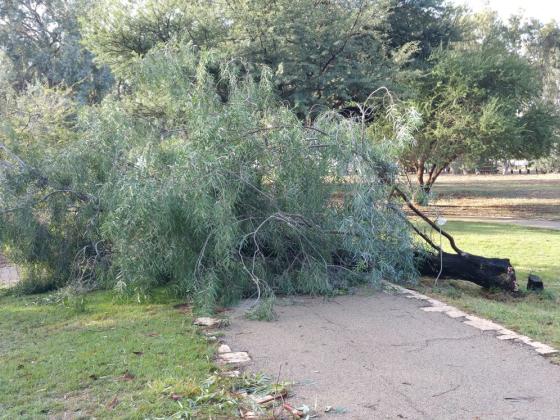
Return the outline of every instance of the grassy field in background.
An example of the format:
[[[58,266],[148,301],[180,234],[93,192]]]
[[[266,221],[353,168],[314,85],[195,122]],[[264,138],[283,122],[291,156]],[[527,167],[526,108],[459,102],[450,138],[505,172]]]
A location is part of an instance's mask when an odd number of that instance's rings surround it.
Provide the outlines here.
[[[514,266],[521,289],[525,290],[527,276],[531,272],[541,276],[545,285],[545,293],[530,293],[521,297],[512,297],[502,292],[488,292],[469,282],[444,280],[439,282],[439,287],[433,287],[433,279],[423,279],[421,290],[435,296],[453,305],[496,321],[518,332],[560,348],[560,231],[522,227],[502,224],[463,222],[449,222],[445,229],[454,236],[458,246],[467,252],[488,257],[498,257],[509,258]]]
[[[58,302],[58,295],[42,295],[23,297],[13,297],[0,290],[0,418],[142,418],[168,417],[178,413],[188,418],[194,413],[207,418],[213,412],[223,413],[232,408],[223,387],[214,374],[215,367],[212,361],[213,347],[193,328],[191,314],[183,307],[173,307],[177,302],[161,296],[146,304],[114,302],[112,292],[96,292]]]
[[[439,212],[448,217],[487,217],[531,219],[560,220],[560,174],[542,174],[540,175],[450,175],[440,176],[434,185],[434,200],[427,209],[431,213]]]

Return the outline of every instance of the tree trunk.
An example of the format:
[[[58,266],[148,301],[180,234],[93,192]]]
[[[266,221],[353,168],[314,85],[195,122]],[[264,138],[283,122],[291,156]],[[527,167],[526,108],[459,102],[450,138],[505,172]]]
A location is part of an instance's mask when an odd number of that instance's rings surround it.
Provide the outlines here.
[[[424,183],[424,162],[422,161],[418,161],[417,164],[416,168],[416,172],[418,184],[423,190],[425,184]]]
[[[416,255],[416,266],[421,275],[435,278],[446,279],[463,280],[471,282],[487,289],[494,288],[511,292],[515,292],[519,290],[514,269],[508,259],[490,258],[462,253],[462,255],[443,252],[442,259],[438,253],[429,252]],[[365,260],[362,256],[351,253],[343,249],[339,249],[332,254],[332,262],[334,267],[339,266],[349,269],[364,268],[369,271],[375,267],[376,262],[372,260]]]
[[[512,292],[518,291],[518,287],[514,270],[509,259],[489,258],[467,254],[453,254],[444,252],[441,260],[439,253],[428,253],[427,255],[418,257],[418,269],[420,274],[433,277],[437,277],[442,267],[440,278],[447,279],[456,279],[469,281],[487,289],[496,288]]]
[[[438,169],[436,165],[433,165],[432,169],[430,171],[428,181],[426,182],[426,186],[425,190],[426,192],[430,192],[432,187],[436,180],[442,172],[445,169],[446,165],[444,165],[439,168]]]
[[[505,159],[503,161],[503,167],[502,171],[503,175],[505,175],[509,174],[510,170],[510,165],[509,160]]]
[[[518,291],[518,286],[516,280],[515,271],[508,259],[488,258],[469,254],[458,248],[453,237],[430,219],[411,202],[406,195],[396,185],[393,189],[393,193],[401,197],[409,208],[418,216],[448,240],[451,247],[457,254],[446,253],[411,222],[409,222],[412,229],[438,253],[432,253],[418,257],[418,269],[421,274],[436,277],[440,274],[440,278],[449,278],[469,281],[486,288],[497,288],[512,292]]]

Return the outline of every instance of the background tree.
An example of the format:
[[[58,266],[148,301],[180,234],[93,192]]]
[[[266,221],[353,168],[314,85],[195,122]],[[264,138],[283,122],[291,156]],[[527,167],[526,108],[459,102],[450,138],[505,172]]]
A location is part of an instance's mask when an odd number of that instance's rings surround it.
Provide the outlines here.
[[[80,0],[5,0],[0,5],[0,47],[11,61],[16,76],[13,81],[18,90],[22,90],[36,79],[44,80],[49,87],[61,85],[71,88],[78,99],[83,102],[94,102],[99,100],[111,85],[112,79],[107,68],[94,66],[91,54],[81,46],[81,36],[77,18],[81,14],[85,13],[87,3]]]
[[[254,75],[262,64],[272,69],[274,84],[281,98],[296,107],[302,117],[314,106],[325,108],[339,108],[350,101],[362,101],[379,86],[393,86],[393,75],[413,50],[407,43],[389,46],[380,30],[390,7],[382,0],[345,1],[337,0],[321,1],[307,0],[295,2],[284,0],[272,2],[260,0],[196,2],[182,0],[146,1],[144,7],[131,12],[127,2],[101,1],[83,22],[86,45],[96,54],[98,62],[110,65],[117,76],[125,80],[129,75],[129,64],[135,59],[142,56],[156,44],[175,38],[190,42],[200,49],[212,48],[225,57],[235,57],[249,64]]]
[[[521,16],[513,16],[509,23],[508,33],[510,33],[514,47],[533,64],[535,65],[538,70],[543,87],[543,99],[556,104],[560,104],[560,29],[557,23],[552,21],[545,24],[535,19],[524,20]]]
[[[387,13],[386,18],[382,20],[379,29],[380,35],[389,51],[393,54],[405,48],[411,50],[411,54],[407,58],[406,69],[428,68],[432,63],[428,60],[434,50],[448,47],[453,43],[463,40],[465,34],[464,19],[465,13],[463,9],[441,0],[388,0],[387,5]]]
[[[196,48],[214,48],[226,41],[230,24],[224,18],[222,8],[226,5],[220,1],[212,2],[201,0],[148,0],[140,3],[128,0],[102,0],[95,3],[81,18],[81,29],[84,39],[84,44],[95,54],[96,62],[109,66],[117,77],[122,81],[130,77],[130,66],[156,45],[178,38],[186,43],[191,42]]]
[[[437,177],[450,163],[459,158],[477,159],[482,156],[498,159],[523,158],[535,158],[547,154],[557,138],[558,119],[555,108],[543,99],[542,90],[537,68],[504,40],[503,30],[497,30],[493,21],[475,40],[459,43],[451,48],[435,51],[428,60],[434,65],[421,75],[410,79],[409,84],[413,93],[409,103],[421,112],[424,123],[416,135],[417,142],[402,158],[403,165],[416,171],[418,184],[425,192],[429,192]]]
[[[560,29],[557,23],[552,21],[545,24],[533,19],[525,21],[520,17],[515,17],[511,22],[512,29],[516,36],[517,45],[526,57],[537,67],[543,86],[543,99],[558,108],[560,105]],[[548,155],[544,154],[537,164],[539,168],[549,171],[560,171],[560,144],[556,143]]]

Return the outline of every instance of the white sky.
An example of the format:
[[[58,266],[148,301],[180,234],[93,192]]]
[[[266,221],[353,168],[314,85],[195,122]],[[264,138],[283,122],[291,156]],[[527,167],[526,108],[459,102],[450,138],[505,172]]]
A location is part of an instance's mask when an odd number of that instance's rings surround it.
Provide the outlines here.
[[[466,4],[471,10],[476,11],[488,7],[497,11],[502,18],[506,19],[512,14],[521,14],[526,17],[534,17],[545,23],[553,19],[560,23],[560,0],[451,0],[458,4]]]

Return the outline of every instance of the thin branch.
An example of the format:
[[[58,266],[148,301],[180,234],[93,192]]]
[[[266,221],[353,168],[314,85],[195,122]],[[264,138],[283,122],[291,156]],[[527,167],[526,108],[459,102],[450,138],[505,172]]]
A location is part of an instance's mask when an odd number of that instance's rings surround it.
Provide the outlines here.
[[[70,194],[76,196],[80,200],[86,202],[93,201],[97,199],[93,195],[78,192],[68,189],[58,189],[60,190],[55,190],[47,194],[41,198],[33,201],[29,204],[7,209],[0,211],[0,214],[5,214],[10,213],[28,208],[33,207],[42,202],[47,201],[51,197],[56,194]]]
[[[433,228],[438,231],[447,238],[451,246],[455,252],[459,255],[463,256],[466,254],[457,247],[455,243],[454,238],[431,220],[415,206],[412,203],[404,193],[396,186],[395,187],[394,192],[398,194],[405,202],[410,209],[417,215],[421,218]]]
[[[200,270],[201,264],[204,257],[207,245],[212,234],[212,231],[206,238],[202,248],[197,259],[197,261],[194,272],[194,276],[196,279],[197,274]]]
[[[15,160],[16,160],[20,168],[24,168],[28,166],[22,159],[10,150],[2,143],[0,143],[0,150],[4,151],[7,154]]]
[[[442,252],[441,248],[434,243],[429,237],[422,232],[411,222],[407,219],[405,217],[405,220],[413,230],[433,248],[438,252]]]

